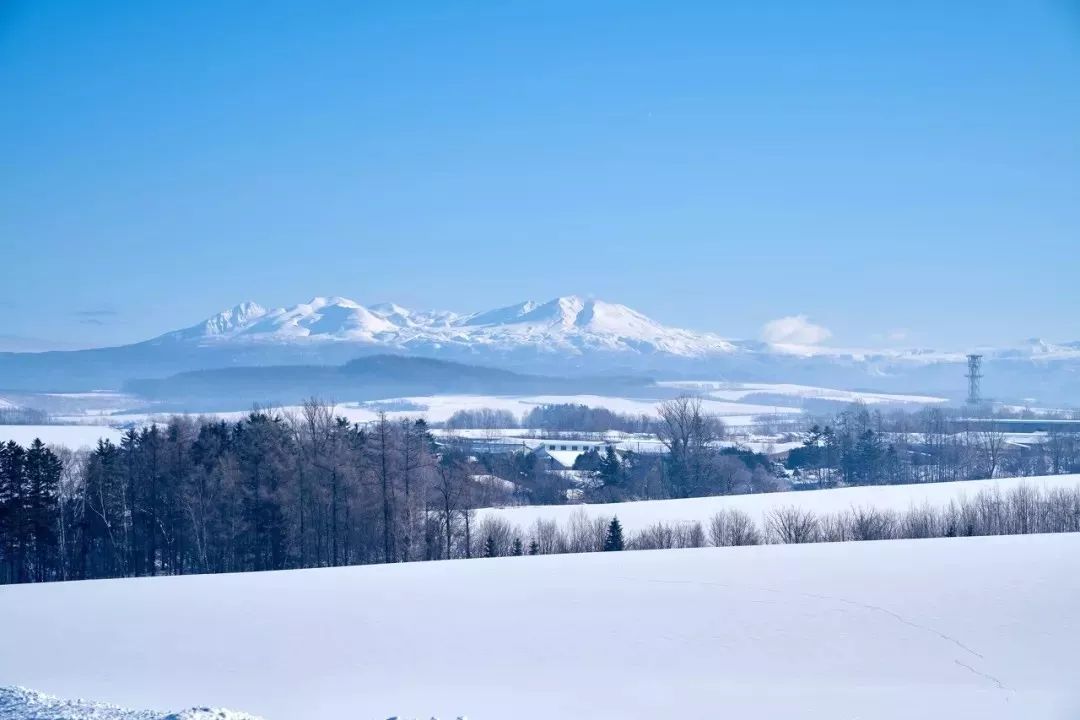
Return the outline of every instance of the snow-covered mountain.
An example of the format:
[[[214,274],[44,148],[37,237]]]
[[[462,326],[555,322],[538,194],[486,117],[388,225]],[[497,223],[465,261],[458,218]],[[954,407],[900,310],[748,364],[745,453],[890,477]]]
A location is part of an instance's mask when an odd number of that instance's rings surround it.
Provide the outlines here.
[[[318,297],[291,307],[268,309],[254,302],[244,302],[188,327],[128,346],[68,352],[0,353],[0,389],[37,391],[115,389],[134,379],[162,378],[184,371],[249,366],[296,365],[339,365],[362,356],[388,353],[440,359],[529,373],[562,376],[645,374],[658,378],[783,383],[963,398],[966,389],[965,352],[976,351],[985,355],[983,389],[988,396],[1013,400],[1036,398],[1047,402],[1080,404],[1080,342],[1053,344],[1033,339],[1005,348],[873,350],[728,339],[721,335],[666,326],[622,304],[567,295],[544,302],[528,301],[470,314],[441,310],[416,311],[393,303],[366,306],[344,297]]]
[[[191,327],[162,337],[206,346],[266,344],[287,344],[352,343],[399,351],[440,350],[515,352],[525,349],[551,354],[565,353],[578,356],[591,352],[668,355],[690,359],[735,351],[736,345],[716,335],[666,327],[624,305],[566,295],[543,303],[531,301],[468,315],[444,311],[415,312],[390,302],[368,307],[343,297],[318,297],[292,307],[267,310],[252,302],[245,302]]]

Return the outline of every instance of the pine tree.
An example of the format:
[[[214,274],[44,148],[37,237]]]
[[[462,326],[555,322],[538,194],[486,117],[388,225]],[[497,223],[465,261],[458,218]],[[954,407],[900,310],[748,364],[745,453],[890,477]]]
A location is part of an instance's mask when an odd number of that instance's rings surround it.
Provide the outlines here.
[[[539,554],[540,548],[537,540],[534,539],[530,541],[528,550],[528,554],[534,556]]]
[[[26,521],[25,450],[13,440],[0,446],[0,563],[0,579],[9,582],[21,582],[28,579],[25,572]]]
[[[484,557],[490,558],[498,556],[495,540],[492,535],[488,535],[485,542],[484,553]]]
[[[32,546],[33,576],[36,581],[41,582],[56,575],[59,563],[58,552],[58,534],[60,483],[62,463],[39,439],[35,439],[26,454],[26,536],[24,540]]]
[[[512,549],[512,554],[515,556],[519,556],[523,555],[523,546],[522,542],[520,538],[515,538],[513,542]]]
[[[620,523],[616,515],[609,525],[604,545],[604,551],[622,551],[624,547],[623,532]]]
[[[607,445],[605,455],[599,462],[599,471],[605,485],[608,486],[616,486],[621,484],[622,476],[622,465],[613,445]]]

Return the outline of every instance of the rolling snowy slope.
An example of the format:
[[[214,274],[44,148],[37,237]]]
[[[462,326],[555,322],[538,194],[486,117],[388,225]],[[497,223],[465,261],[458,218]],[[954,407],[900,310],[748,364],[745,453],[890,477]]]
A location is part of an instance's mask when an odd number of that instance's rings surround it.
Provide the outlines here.
[[[868,486],[834,489],[615,503],[553,506],[545,505],[480,509],[478,517],[499,517],[522,529],[528,528],[539,519],[556,521],[564,528],[572,515],[583,512],[592,517],[610,518],[616,515],[626,531],[639,531],[661,522],[667,524],[701,522],[704,526],[718,511],[736,509],[748,513],[754,521],[760,524],[765,514],[775,508],[795,505],[818,514],[842,513],[852,508],[870,508],[899,511],[921,506],[944,507],[951,501],[963,497],[972,497],[984,490],[997,490],[1004,493],[1021,486],[1046,489],[1057,488],[1075,489],[1080,485],[1080,474],[1073,474],[924,484]]]
[[[196,701],[246,709],[272,720],[454,716],[466,714],[474,720],[779,718],[907,720],[919,718],[1041,719],[1077,717],[1080,705],[1076,650],[1080,637],[1080,536],[1068,534],[525,557],[270,573],[100,581],[0,588],[0,617],[12,619],[5,627],[6,652],[0,654],[0,684],[19,684],[68,697],[85,696],[135,707],[184,706]]]

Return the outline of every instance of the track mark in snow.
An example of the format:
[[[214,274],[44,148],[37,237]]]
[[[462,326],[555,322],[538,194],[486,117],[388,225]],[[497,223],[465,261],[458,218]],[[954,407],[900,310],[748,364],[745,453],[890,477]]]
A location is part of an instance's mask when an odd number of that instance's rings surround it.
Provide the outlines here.
[[[625,577],[621,577],[617,579],[660,584],[687,584],[719,588],[727,590],[744,590],[787,595],[793,595],[839,603],[887,615],[902,624],[935,636],[958,647],[963,651],[981,660],[985,660],[984,656],[955,637],[923,624],[914,621],[892,610],[875,604],[852,600],[848,598],[798,591],[786,591],[765,587],[736,586],[717,582],[690,580],[645,579]],[[999,689],[1008,690],[1006,686],[997,678],[954,658],[955,663],[971,672],[996,684]]]
[[[962,650],[980,659],[986,659],[982,654],[974,650],[956,638],[933,628],[916,622],[896,612],[884,607],[840,597],[806,592],[798,592],[786,591],[765,587],[736,586],[719,582],[680,580],[645,579],[626,577],[621,577],[617,579],[660,584],[688,584],[717,587],[728,590],[745,590],[786,595],[793,595],[834,602],[838,602],[887,615],[901,623],[911,627],[934,635],[957,646]],[[763,601],[750,600],[759,603]]]
[[[802,592],[796,594],[807,597],[838,602],[885,614],[908,626],[933,634],[944,640],[952,643],[964,651],[980,659],[985,659],[983,655],[969,647],[956,638],[933,628],[916,622],[892,610],[877,605],[856,601],[841,597]],[[766,588],[773,593],[777,591]]]
[[[957,665],[967,670],[976,675],[986,679],[996,684],[999,689],[1008,691],[1008,689],[999,679],[993,676],[979,670],[958,660],[953,660]]]

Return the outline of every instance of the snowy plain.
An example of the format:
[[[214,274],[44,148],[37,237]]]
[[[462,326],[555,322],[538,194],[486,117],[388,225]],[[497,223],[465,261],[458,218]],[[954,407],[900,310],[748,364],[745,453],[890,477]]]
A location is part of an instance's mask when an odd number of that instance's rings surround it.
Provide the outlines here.
[[[536,520],[555,521],[565,530],[572,515],[584,513],[591,518],[610,518],[617,515],[624,529],[631,532],[641,531],[657,523],[674,524],[701,522],[705,527],[712,516],[723,510],[736,509],[746,513],[762,527],[764,517],[770,510],[794,505],[819,515],[841,513],[854,508],[872,508],[902,512],[914,507],[945,507],[951,501],[966,497],[971,498],[985,490],[1005,493],[1022,486],[1043,489],[1080,487],[1080,474],[900,485],[866,486],[821,490],[813,490],[600,504],[542,505],[479,509],[477,518],[498,517],[524,530],[535,524]]]
[[[310,720],[318,718],[469,717],[474,720],[779,718],[907,720],[911,718],[1068,719],[1080,713],[1080,672],[1075,661],[1080,629],[1080,535],[1064,534],[542,556],[244,574],[97,581],[0,587],[0,617],[8,618],[0,661],[0,685],[23,685],[65,697],[83,696],[133,707],[185,707],[195,702],[243,709],[271,720]]]
[[[848,403],[860,402],[869,405],[889,404],[894,405],[938,405],[946,403],[948,399],[936,396],[845,390],[787,383],[743,383],[724,381],[660,381],[658,385],[702,394],[718,400],[737,401],[757,395],[783,396],[791,399],[793,403],[805,400],[823,400]]]
[[[423,417],[430,422],[444,422],[459,410],[494,409],[508,411],[520,417],[536,407],[547,404],[581,404],[624,414],[656,416],[659,399],[618,397],[586,394],[578,395],[542,395],[512,396],[455,394],[443,395],[409,396],[362,402],[338,402],[335,412],[353,422],[370,422],[377,419],[379,411],[385,411],[389,418]],[[800,408],[714,400],[705,398],[702,407],[708,412],[722,418],[728,425],[748,425],[756,415],[797,414],[801,412]],[[117,413],[108,419],[118,424],[138,424],[167,418],[170,413]],[[250,412],[248,408],[228,412],[194,413],[238,421]],[[299,412],[298,406],[286,406],[278,409],[288,412]]]

